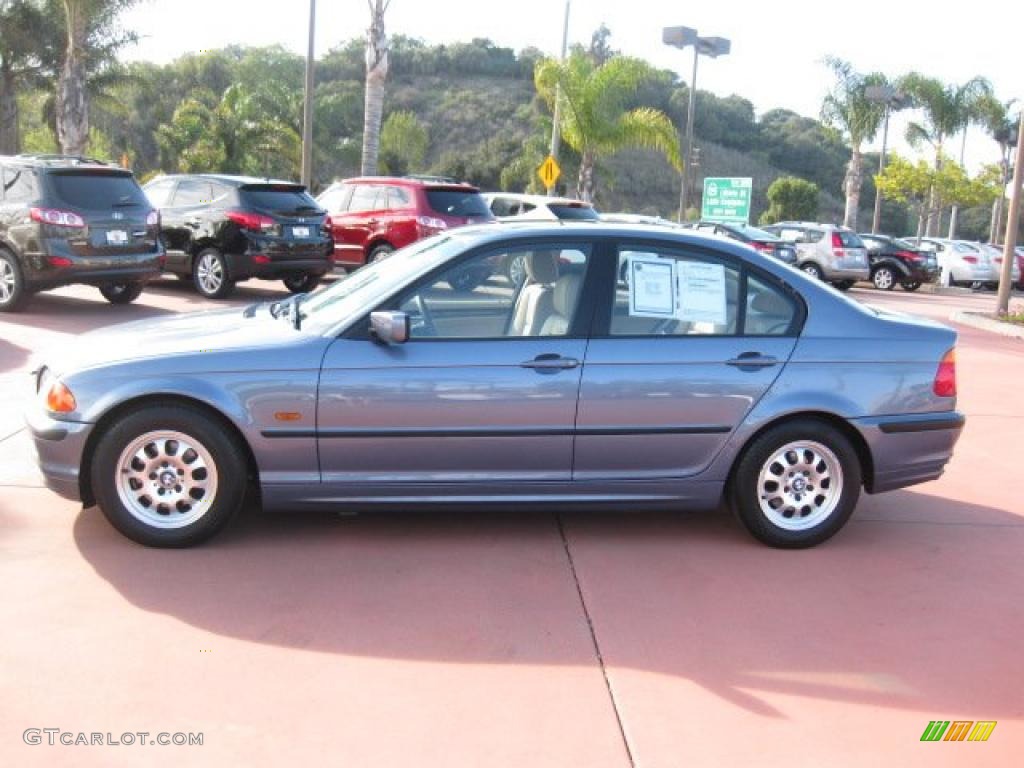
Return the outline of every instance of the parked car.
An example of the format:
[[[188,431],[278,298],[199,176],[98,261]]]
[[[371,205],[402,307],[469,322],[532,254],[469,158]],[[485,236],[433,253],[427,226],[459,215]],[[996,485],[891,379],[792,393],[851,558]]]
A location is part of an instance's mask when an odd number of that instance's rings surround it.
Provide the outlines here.
[[[448,179],[433,177],[367,177],[349,179],[333,184],[316,199],[329,213],[329,225],[334,237],[334,263],[352,270],[391,254],[395,250],[442,231],[469,224],[493,221],[494,217],[477,188]]]
[[[655,226],[664,226],[672,228],[681,228],[681,224],[659,216],[617,212],[601,212],[599,215],[602,222],[625,224],[643,224]]]
[[[984,283],[984,287],[988,288],[992,290],[997,290],[1001,279],[1004,260],[1003,248],[990,244],[975,243],[988,257],[994,273],[992,281]],[[1017,258],[1015,256],[1011,270],[1011,285],[1020,281],[1021,277],[1021,273]]]
[[[591,203],[571,198],[501,192],[503,193],[484,193],[483,197],[494,216],[499,219],[516,220],[526,219],[556,221],[564,220],[583,221],[598,221],[601,217]]]
[[[890,290],[898,284],[906,291],[916,291],[922,284],[937,282],[940,271],[934,252],[923,249],[919,249],[904,240],[879,234],[861,233],[860,237],[865,244],[869,257],[872,284],[879,290]]]
[[[699,221],[692,227],[697,231],[726,237],[749,245],[760,252],[773,257],[784,263],[795,265],[797,261],[796,249],[793,245],[784,241],[775,235],[762,229],[744,224],[730,224],[717,222]]]
[[[962,240],[951,240],[947,238],[929,237],[906,239],[921,249],[934,252],[941,271],[940,282],[947,286],[967,286],[980,287],[998,283],[999,277],[993,254],[985,249],[980,244]]]
[[[237,282],[252,278],[283,281],[288,290],[298,293],[311,291],[332,267],[331,237],[325,226],[325,213],[301,185],[289,182],[228,175],[198,174],[157,177],[144,186],[146,194],[162,215],[161,236],[167,250],[167,271],[192,282],[199,293],[208,298],[219,299],[229,295]]]
[[[775,547],[805,547],[832,537],[849,518],[863,488],[873,494],[934,479],[942,473],[965,421],[956,407],[955,331],[930,321],[870,311],[784,264],[731,241],[643,226],[536,223],[456,229],[414,244],[312,294],[249,307],[157,318],[94,332],[40,361],[28,419],[47,486],[69,498],[97,505],[122,534],[150,546],[187,546],[211,537],[250,498],[281,510],[432,505],[477,508],[491,504],[516,507],[582,505],[711,509],[727,498],[753,536]],[[452,277],[469,267],[488,272],[468,297],[452,291]],[[524,253],[529,275],[522,287],[510,282],[502,266],[511,253]],[[628,284],[617,279],[620,263],[633,275]]]
[[[829,282],[841,290],[848,290],[858,281],[870,280],[870,271],[866,248],[858,235],[850,230],[833,225],[804,222],[780,222],[762,228],[795,246],[797,253],[797,266],[812,277]]]
[[[0,313],[21,310],[33,293],[76,283],[96,286],[107,301],[116,304],[130,303],[138,297],[149,280],[159,276],[165,255],[159,241],[159,216],[146,199],[130,171],[87,158],[52,155],[0,156]]]

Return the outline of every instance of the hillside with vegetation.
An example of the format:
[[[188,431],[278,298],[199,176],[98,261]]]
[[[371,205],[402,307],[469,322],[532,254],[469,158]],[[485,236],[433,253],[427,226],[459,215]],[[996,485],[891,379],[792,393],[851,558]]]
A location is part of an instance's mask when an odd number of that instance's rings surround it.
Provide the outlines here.
[[[184,56],[165,66],[142,62],[108,67],[91,87],[94,94],[89,154],[115,161],[125,159],[143,179],[162,172],[214,171],[296,178],[300,171],[303,58],[280,48],[232,47]],[[398,35],[391,42],[391,62],[386,89],[382,169],[392,173],[422,173],[457,177],[488,189],[538,191],[534,171],[547,154],[551,125],[550,108],[537,94],[533,71],[544,55],[534,48],[516,52],[481,39],[453,45],[431,45]],[[819,218],[841,222],[843,211],[843,179],[850,152],[839,133],[817,120],[779,108],[757,115],[751,102],[740,95],[721,96],[698,90],[695,129],[699,160],[694,188],[698,200],[702,176],[753,176],[755,219],[767,206],[766,189],[778,176],[796,176],[815,183],[821,189]],[[358,172],[362,139],[365,66],[362,39],[336,46],[317,62],[315,101],[314,189]],[[679,174],[659,152],[628,149],[598,161],[595,200],[600,209],[674,216],[679,199]],[[18,95],[21,151],[51,152],[57,149],[52,100],[43,77]],[[634,105],[661,109],[675,125],[684,125],[689,90],[673,71],[652,69],[634,96]],[[422,153],[388,152],[388,115],[411,114],[423,135]],[[560,191],[573,195],[580,158],[562,144]],[[885,204],[882,228],[902,233],[912,228],[905,205]],[[987,211],[961,211],[962,233],[979,237],[987,224]],[[863,188],[861,221],[868,222],[875,193],[870,173]],[[864,155],[865,166],[877,165],[877,156]],[[607,48],[608,32],[594,42]]]

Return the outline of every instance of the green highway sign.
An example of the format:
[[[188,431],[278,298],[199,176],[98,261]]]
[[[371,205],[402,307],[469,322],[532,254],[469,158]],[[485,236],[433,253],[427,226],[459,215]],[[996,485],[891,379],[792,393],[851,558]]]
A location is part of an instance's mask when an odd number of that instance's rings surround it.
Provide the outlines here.
[[[752,189],[752,178],[705,178],[704,183],[701,219],[705,220],[726,223],[749,223]]]

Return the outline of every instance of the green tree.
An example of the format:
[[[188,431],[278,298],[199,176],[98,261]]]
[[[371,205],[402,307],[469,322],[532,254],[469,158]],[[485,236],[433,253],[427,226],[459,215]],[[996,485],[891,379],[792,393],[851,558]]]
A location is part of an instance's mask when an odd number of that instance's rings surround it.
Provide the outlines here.
[[[17,92],[37,77],[42,69],[44,54],[40,41],[45,27],[45,17],[37,3],[26,0],[0,0],[0,154],[15,154],[21,151],[20,120]]]
[[[384,88],[389,66],[389,46],[384,25],[384,15],[391,0],[368,0],[371,17],[371,23],[367,33],[365,53],[366,68],[363,146],[361,174],[365,176],[377,175],[380,136],[383,112]]]
[[[938,80],[915,73],[910,73],[900,80],[900,88],[910,96],[914,106],[921,110],[923,119],[909,123],[906,134],[907,141],[915,148],[925,143],[934,150],[934,166],[937,171],[943,162],[946,142],[950,137],[963,130],[981,115],[981,104],[985,96],[991,94],[991,85],[985,78],[976,77],[960,85],[945,84]],[[936,234],[940,209],[940,196],[937,190],[933,190],[929,197],[925,231],[928,236]]]
[[[594,171],[598,159],[628,147],[642,147],[656,149],[663,153],[676,168],[680,167],[678,135],[674,126],[663,112],[647,107],[628,109],[629,100],[638,87],[651,72],[649,66],[640,60],[626,57],[616,57],[598,66],[585,54],[575,51],[563,62],[549,58],[539,62],[535,72],[535,84],[539,94],[552,107],[557,97],[562,99],[560,132],[563,140],[581,156],[577,190],[578,196],[585,201],[593,201],[595,188]]]
[[[770,207],[760,216],[760,224],[769,224],[781,221],[812,221],[817,218],[819,205],[819,189],[816,184],[796,177],[779,177],[769,186],[766,192]]]
[[[1011,116],[1011,110],[1016,101],[1014,98],[1004,103],[990,94],[981,99],[978,106],[982,119],[982,123],[986,131],[999,146],[999,164],[1001,188],[1004,188],[1009,181],[1011,155],[1012,151],[1011,138],[1018,121]],[[995,243],[1003,240],[1002,221],[1002,212],[1005,195],[1002,191],[993,202],[989,228],[989,242]]]
[[[394,175],[402,175],[423,170],[423,166],[429,146],[429,137],[427,129],[413,112],[402,110],[390,114],[383,124],[380,142],[380,163],[382,172]]]
[[[851,153],[844,181],[845,206],[844,225],[852,229],[856,229],[863,180],[862,161],[862,145],[873,140],[884,116],[884,107],[880,103],[869,100],[866,95],[866,87],[886,84],[886,77],[880,73],[862,74],[853,69],[850,63],[840,59],[830,57],[825,60],[837,81],[824,100],[821,113],[824,122],[840,132],[850,145]]]

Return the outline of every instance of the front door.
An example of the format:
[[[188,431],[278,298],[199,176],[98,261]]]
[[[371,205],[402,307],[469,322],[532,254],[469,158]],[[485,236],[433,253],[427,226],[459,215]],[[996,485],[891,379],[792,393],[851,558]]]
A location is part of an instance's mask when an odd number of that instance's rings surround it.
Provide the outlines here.
[[[581,246],[546,246],[521,250],[532,266],[531,277],[521,286],[510,281],[504,270],[509,250],[480,252],[426,278],[381,308],[407,312],[412,322],[409,342],[385,346],[371,339],[363,326],[332,343],[324,360],[318,399],[318,444],[324,485],[380,484],[428,484],[440,494],[501,483],[567,481],[571,479],[574,421],[586,341],[578,311],[589,250]]]
[[[573,477],[577,480],[674,478],[696,475],[707,467],[731,434],[776,379],[794,349],[799,306],[770,276],[749,273],[740,265],[701,251],[639,244],[619,247],[618,283],[606,302],[588,350],[581,386]]]

